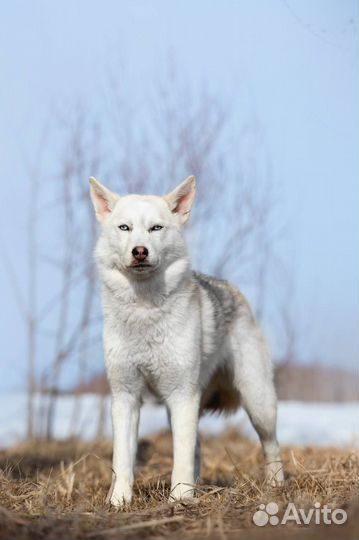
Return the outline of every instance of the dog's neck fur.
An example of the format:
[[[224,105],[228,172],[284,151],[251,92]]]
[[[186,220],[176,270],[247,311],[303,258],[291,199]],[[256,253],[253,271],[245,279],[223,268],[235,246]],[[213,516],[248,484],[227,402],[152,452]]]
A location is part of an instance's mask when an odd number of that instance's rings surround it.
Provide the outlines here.
[[[184,285],[192,278],[189,257],[185,256],[180,259],[175,260],[163,271],[156,271],[152,274],[145,276],[133,276],[128,273],[122,272],[116,268],[101,267],[101,274],[104,296],[115,299],[117,303],[145,305],[156,307],[162,306],[166,301],[170,297],[175,293],[179,292]]]

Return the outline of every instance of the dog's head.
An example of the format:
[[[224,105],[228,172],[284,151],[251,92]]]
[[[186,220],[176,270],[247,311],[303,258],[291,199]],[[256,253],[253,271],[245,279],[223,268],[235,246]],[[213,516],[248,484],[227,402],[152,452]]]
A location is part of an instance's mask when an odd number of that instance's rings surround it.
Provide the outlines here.
[[[99,250],[101,264],[110,269],[116,268],[122,272],[134,277],[148,277],[159,269],[165,269],[172,263],[185,255],[185,246],[182,234],[182,227],[189,217],[195,194],[195,178],[191,175],[173,191],[163,197],[133,195],[121,196],[112,192],[94,178],[90,177],[90,189],[91,197],[95,210],[96,216],[102,227]]]

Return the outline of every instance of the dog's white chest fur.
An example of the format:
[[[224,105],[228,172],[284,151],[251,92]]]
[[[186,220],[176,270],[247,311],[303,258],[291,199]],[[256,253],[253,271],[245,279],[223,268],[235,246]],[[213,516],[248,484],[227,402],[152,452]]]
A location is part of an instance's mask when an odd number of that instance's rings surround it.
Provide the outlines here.
[[[172,300],[168,300],[159,306],[139,301],[126,303],[106,297],[108,293],[104,292],[105,318],[104,334],[105,354],[107,368],[111,374],[111,384],[120,387],[124,386],[129,390],[134,391],[143,397],[149,388],[156,394],[163,397],[170,392],[177,386],[179,380],[183,379],[184,373],[188,374],[189,363],[194,364],[193,354],[188,354],[188,347],[192,352],[195,341],[199,339],[198,312],[190,313],[190,296],[184,297],[174,296]],[[194,380],[198,379],[200,361],[191,366],[191,374]]]

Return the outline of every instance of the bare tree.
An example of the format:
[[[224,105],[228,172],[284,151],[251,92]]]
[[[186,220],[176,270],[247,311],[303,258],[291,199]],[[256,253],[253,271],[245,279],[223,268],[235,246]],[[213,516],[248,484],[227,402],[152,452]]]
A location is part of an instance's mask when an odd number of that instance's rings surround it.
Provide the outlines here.
[[[95,298],[95,278],[92,254],[96,230],[92,210],[88,196],[86,177],[91,169],[96,169],[98,165],[100,142],[100,132],[96,125],[87,126],[82,109],[75,111],[75,118],[70,127],[66,126],[68,133],[64,153],[60,161],[58,182],[59,190],[59,204],[62,220],[62,246],[60,259],[57,263],[60,275],[60,282],[57,306],[57,319],[54,340],[54,351],[44,383],[50,395],[47,408],[44,432],[47,439],[53,438],[55,414],[60,378],[66,363],[80,347],[84,353],[92,324],[95,320],[94,314]],[[47,309],[52,310],[55,304],[50,304]],[[74,310],[73,301],[77,302]]]
[[[36,386],[36,362],[37,308],[37,217],[39,193],[39,179],[36,173],[32,172],[30,180],[32,195],[29,209],[28,226],[28,307],[27,325],[28,343],[28,371],[27,380],[28,384],[27,393],[28,397],[27,404],[27,438],[31,440],[34,436],[34,397]]]
[[[38,231],[38,209],[41,184],[41,170],[47,130],[41,136],[37,152],[28,168],[29,202],[26,226],[27,232],[27,253],[26,257],[27,275],[27,282],[24,291],[20,283],[16,268],[8,255],[3,241],[1,241],[2,262],[8,275],[9,280],[20,315],[23,322],[26,334],[26,363],[27,367],[26,388],[27,397],[26,426],[27,439],[32,439],[35,435],[35,395],[37,387],[36,376],[37,340],[38,319],[37,314],[37,293],[38,277],[37,273],[38,257],[38,247],[37,243]]]

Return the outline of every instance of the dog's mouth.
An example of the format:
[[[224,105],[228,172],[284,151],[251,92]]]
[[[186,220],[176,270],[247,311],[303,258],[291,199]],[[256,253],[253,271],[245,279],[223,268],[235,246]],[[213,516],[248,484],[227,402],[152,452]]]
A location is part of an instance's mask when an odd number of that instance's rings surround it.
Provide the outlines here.
[[[153,268],[153,265],[149,263],[145,262],[135,262],[128,266],[128,269],[141,271],[146,269]]]

